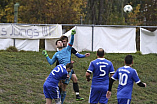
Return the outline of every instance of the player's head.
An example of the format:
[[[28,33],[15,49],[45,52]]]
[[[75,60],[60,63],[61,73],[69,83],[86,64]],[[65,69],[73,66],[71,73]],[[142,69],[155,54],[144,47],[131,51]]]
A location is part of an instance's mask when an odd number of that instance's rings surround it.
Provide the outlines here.
[[[59,48],[63,48],[63,46],[62,39],[61,41],[60,39],[56,41],[56,47]]]
[[[127,55],[125,58],[125,64],[127,65],[131,65],[133,63],[133,59],[132,55]]]
[[[62,36],[61,35],[60,40],[62,40],[63,44],[63,47],[66,47],[68,42],[68,37],[66,36]]]
[[[66,65],[66,69],[69,73],[73,67],[73,63],[69,63]]]
[[[97,57],[99,58],[103,58],[104,56],[104,50],[101,48],[100,47],[97,51]]]

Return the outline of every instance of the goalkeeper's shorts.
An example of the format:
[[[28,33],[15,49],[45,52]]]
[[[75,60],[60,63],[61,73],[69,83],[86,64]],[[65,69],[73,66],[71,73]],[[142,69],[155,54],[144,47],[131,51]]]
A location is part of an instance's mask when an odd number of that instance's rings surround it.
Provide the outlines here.
[[[62,81],[64,82],[61,83],[66,84],[68,85],[72,76],[73,73],[74,75],[74,71],[75,70],[71,69],[71,72],[67,73],[69,74],[69,78]]]

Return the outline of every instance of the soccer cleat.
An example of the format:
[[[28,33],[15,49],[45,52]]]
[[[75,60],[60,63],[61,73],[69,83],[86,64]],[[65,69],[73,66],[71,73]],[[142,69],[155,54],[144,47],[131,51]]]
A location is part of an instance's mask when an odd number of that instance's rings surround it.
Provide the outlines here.
[[[76,96],[76,101],[80,101],[85,99],[79,96]]]

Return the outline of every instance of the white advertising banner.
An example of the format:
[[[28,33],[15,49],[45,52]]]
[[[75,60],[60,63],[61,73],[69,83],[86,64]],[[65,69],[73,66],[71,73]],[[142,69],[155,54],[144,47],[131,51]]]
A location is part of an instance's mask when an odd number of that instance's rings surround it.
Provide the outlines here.
[[[32,40],[29,40],[25,39],[27,40],[20,39],[16,39],[15,44],[16,48],[19,50],[30,51],[34,51],[39,52],[39,39],[35,40],[30,39]]]
[[[18,39],[16,38],[29,39],[46,39],[59,38],[62,34],[62,25],[57,24],[53,25],[39,26],[28,25],[24,25],[8,24],[1,24],[0,27],[0,38],[14,38]]]
[[[143,28],[140,28],[140,50],[142,54],[157,53],[157,30],[153,32],[152,32]]]
[[[92,51],[92,27],[82,27],[84,26],[80,27],[82,26],[77,26],[76,29],[76,34],[74,40],[74,49],[75,47],[78,52],[83,51]]]
[[[74,27],[66,33],[62,35],[68,36],[66,37],[69,37],[69,42],[70,40],[71,32],[74,28],[76,31],[76,33],[74,37],[74,42],[73,47],[77,49],[78,52],[83,51],[91,51],[92,49],[92,34],[91,36],[92,32],[92,28],[90,27],[78,26],[76,26]]]
[[[39,38],[38,40],[34,40],[30,39],[32,40],[29,40],[25,39],[27,40],[20,39],[16,39],[15,41],[15,45],[18,50],[21,51],[19,50],[30,51],[34,51],[39,52]],[[0,39],[0,50],[5,50],[11,46],[14,46],[14,39]]]
[[[6,50],[9,46],[13,46],[14,44],[14,40],[12,39],[0,39],[0,50]]]
[[[45,50],[50,51],[56,51],[57,49],[56,44],[56,40],[60,38],[54,39],[56,38],[52,39],[45,39]]]
[[[93,33],[93,37],[92,34],[92,27],[77,26],[76,29],[76,33],[73,47],[77,49],[76,50],[80,52],[81,51],[92,51],[92,47],[93,49],[93,51],[97,51],[98,48],[102,48],[108,53],[135,53],[136,51],[136,28],[126,28],[108,27],[94,27]],[[70,35],[68,34],[64,34],[68,36]],[[67,33],[69,33],[68,31]]]
[[[121,28],[115,27],[94,27],[94,38],[93,36],[94,40],[93,51],[97,51],[98,48],[102,48],[106,51],[104,52],[111,53],[135,53],[136,51],[136,28],[125,28],[119,27]]]

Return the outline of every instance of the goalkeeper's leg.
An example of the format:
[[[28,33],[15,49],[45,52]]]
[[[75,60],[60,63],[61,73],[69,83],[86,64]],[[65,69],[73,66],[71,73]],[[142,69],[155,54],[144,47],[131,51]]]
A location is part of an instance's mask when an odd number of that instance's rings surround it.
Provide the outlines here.
[[[62,89],[61,94],[61,103],[63,104],[64,100],[66,96],[66,87],[69,83],[72,76],[72,69],[71,72],[69,74],[69,78],[63,81]]]

